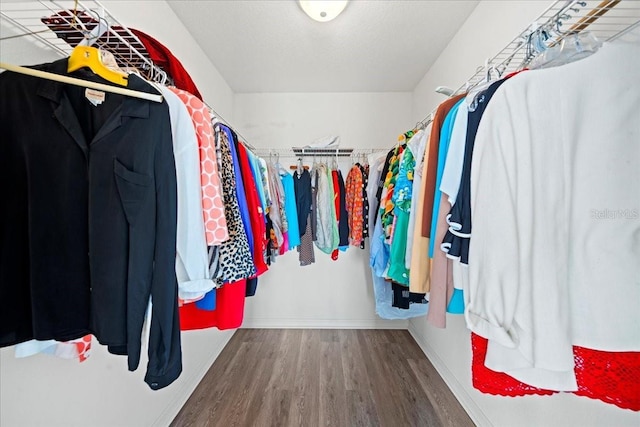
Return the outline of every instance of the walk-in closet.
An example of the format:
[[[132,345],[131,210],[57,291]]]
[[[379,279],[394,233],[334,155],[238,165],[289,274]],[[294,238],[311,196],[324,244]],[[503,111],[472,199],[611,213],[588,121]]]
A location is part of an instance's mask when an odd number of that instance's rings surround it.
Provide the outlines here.
[[[3,191],[0,232],[0,427],[360,426],[403,427],[639,427],[640,421],[640,0],[464,0],[3,0],[0,4],[0,181]]]

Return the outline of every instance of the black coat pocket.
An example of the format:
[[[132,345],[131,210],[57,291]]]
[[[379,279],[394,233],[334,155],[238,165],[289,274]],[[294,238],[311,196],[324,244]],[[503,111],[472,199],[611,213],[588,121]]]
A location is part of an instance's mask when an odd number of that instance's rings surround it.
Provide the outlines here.
[[[151,192],[152,178],[148,175],[133,171],[124,166],[118,159],[114,159],[114,173],[117,187],[127,221],[130,225],[134,225],[144,205],[145,201]]]

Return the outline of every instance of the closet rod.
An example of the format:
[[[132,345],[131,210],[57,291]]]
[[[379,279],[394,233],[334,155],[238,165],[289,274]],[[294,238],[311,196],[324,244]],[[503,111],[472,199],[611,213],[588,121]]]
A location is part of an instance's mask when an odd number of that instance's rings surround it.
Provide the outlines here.
[[[370,154],[378,152],[388,151],[388,148],[341,148],[337,149],[325,148],[309,148],[293,147],[291,148],[260,148],[256,150],[256,154],[262,157],[273,155],[281,156],[286,158],[309,157],[337,157],[347,157]]]
[[[248,149],[257,155],[256,152],[256,148],[251,145],[251,144],[247,142],[246,138],[225,119],[217,112],[211,107],[205,103],[205,105],[209,110],[214,119],[217,119],[219,122],[235,132],[238,136],[242,138],[241,143]]]
[[[0,69],[4,69],[18,73],[46,79],[68,84],[79,86],[132,97],[138,98],[161,103],[163,99],[161,95],[156,95],[144,92],[93,82],[80,79],[33,69],[0,62]]]
[[[620,2],[620,0],[604,0],[592,9],[587,15],[583,17],[576,23],[571,26],[568,31],[569,34],[582,31],[601,17]]]

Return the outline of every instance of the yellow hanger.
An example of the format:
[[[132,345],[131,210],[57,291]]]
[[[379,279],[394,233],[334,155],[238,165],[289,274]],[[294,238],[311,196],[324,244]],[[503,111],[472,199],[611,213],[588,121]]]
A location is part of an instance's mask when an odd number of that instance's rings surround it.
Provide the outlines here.
[[[68,67],[67,72],[72,72],[85,67],[89,68],[97,75],[110,82],[127,87],[127,74],[110,68],[103,62],[100,50],[96,48],[87,46],[76,46],[73,50],[68,60]]]

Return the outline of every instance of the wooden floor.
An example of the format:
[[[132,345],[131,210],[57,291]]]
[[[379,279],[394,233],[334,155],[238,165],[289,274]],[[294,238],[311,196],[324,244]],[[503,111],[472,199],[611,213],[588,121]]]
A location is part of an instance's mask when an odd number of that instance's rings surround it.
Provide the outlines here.
[[[171,426],[338,426],[388,426],[392,427],[413,426],[474,426],[471,420],[410,335],[406,330],[296,330],[240,329],[235,334],[174,420]]]

